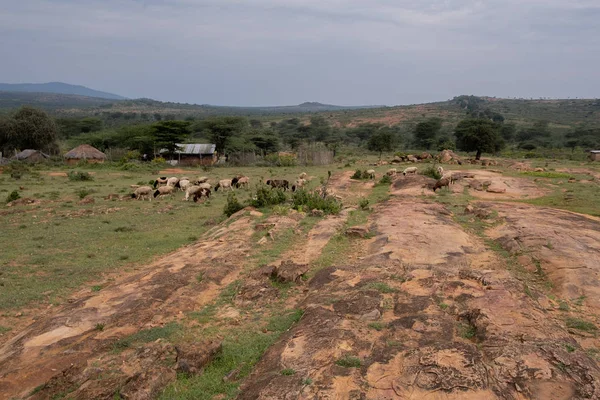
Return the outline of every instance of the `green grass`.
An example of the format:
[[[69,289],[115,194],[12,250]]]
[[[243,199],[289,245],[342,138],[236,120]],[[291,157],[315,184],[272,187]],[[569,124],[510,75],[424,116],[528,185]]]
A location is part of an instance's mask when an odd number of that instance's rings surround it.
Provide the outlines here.
[[[565,321],[568,328],[576,329],[582,331],[593,333],[597,332],[598,329],[596,325],[591,322],[578,318],[572,317],[568,317]]]
[[[156,327],[142,330],[134,334],[120,339],[113,344],[113,349],[116,351],[120,351],[130,347],[137,343],[148,343],[161,338],[169,338],[173,335],[181,330],[182,326],[176,323],[172,322],[162,327]]]
[[[224,399],[232,399],[238,394],[240,382],[249,375],[255,365],[260,359],[265,351],[279,338],[281,334],[290,329],[292,325],[300,319],[302,314],[302,310],[289,310],[270,317],[268,325],[269,329],[264,333],[260,326],[246,327],[226,332],[222,347],[222,351],[205,369],[203,374],[196,376],[179,375],[177,381],[166,388],[159,398],[164,399],[188,399],[209,400],[219,396]],[[235,370],[239,371],[237,381],[224,381],[223,377]]]
[[[342,367],[347,368],[357,368],[361,367],[362,363],[362,362],[359,358],[347,355],[335,361],[335,364]]]
[[[385,324],[380,322],[374,322],[368,324],[368,327],[374,329],[378,331],[385,329]]]
[[[12,328],[8,327],[7,327],[0,325],[0,335],[1,335],[8,332],[12,330]]]
[[[83,172],[93,172],[93,182],[70,181],[66,176],[49,176],[48,172],[59,173],[70,171],[69,167],[46,170],[41,166],[39,175],[27,173],[17,182],[5,174],[0,175],[6,184],[24,186],[25,190],[18,192],[23,197],[34,197],[36,193],[44,196],[40,205],[18,206],[11,210],[25,211],[3,216],[2,234],[11,238],[11,246],[6,246],[0,254],[0,265],[4,285],[0,291],[0,310],[16,309],[35,304],[61,303],[74,291],[91,282],[98,281],[107,273],[132,269],[137,265],[147,264],[157,257],[168,253],[188,244],[194,238],[198,238],[215,224],[205,225],[205,221],[223,221],[222,211],[227,196],[220,192],[214,193],[210,201],[204,204],[182,201],[183,193],[179,192],[171,198],[149,201],[109,201],[102,198],[112,193],[126,195],[132,192],[130,185],[153,180],[157,175],[149,170],[122,171],[116,165],[90,166],[77,168]],[[320,177],[326,176],[331,166],[316,167],[273,168],[271,173],[268,168],[249,167],[239,168],[230,167],[214,168],[209,172],[189,168],[177,176],[208,176],[213,182],[242,172],[251,178],[251,186],[260,180],[273,176],[293,180],[302,170],[315,177],[308,188],[316,187]],[[81,188],[94,191],[95,203],[83,206],[77,205]],[[243,203],[249,198],[251,191],[239,190],[235,193]],[[275,257],[278,250],[274,251],[261,262],[267,262]]]
[[[575,347],[569,344],[565,344],[565,349],[566,347],[567,352],[571,353],[575,351],[576,349]]]
[[[538,206],[550,207],[600,217],[600,204],[597,199],[600,198],[600,185],[593,183],[569,183],[563,180],[560,184],[558,179],[553,182],[559,188],[551,187],[552,192],[545,196],[533,199],[522,200],[522,202]]]
[[[364,286],[365,289],[373,289],[385,294],[389,293],[393,293],[397,290],[391,287],[387,284],[383,282],[371,282]]]
[[[536,177],[541,178],[563,179],[568,179],[572,177],[573,177],[573,175],[565,173],[555,172],[550,171],[540,172],[527,171],[525,172],[520,172],[521,175]]]
[[[470,339],[474,337],[476,333],[476,331],[475,327],[469,324],[461,323],[459,323],[457,329],[459,336],[460,336],[466,339]]]
[[[290,376],[295,375],[296,371],[293,369],[287,368],[280,371],[280,374],[286,376]]]

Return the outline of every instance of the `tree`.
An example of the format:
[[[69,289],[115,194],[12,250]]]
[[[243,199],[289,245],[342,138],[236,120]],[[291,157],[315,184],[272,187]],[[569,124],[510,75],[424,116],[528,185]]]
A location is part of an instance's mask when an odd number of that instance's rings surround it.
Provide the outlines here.
[[[510,142],[514,139],[516,131],[516,127],[514,123],[509,123],[501,125],[500,133],[503,138],[506,142]]]
[[[395,138],[393,132],[389,129],[381,129],[371,136],[368,141],[367,146],[369,150],[379,152],[380,160],[384,151],[392,151],[394,147]]]
[[[223,117],[215,117],[202,121],[201,128],[207,132],[212,141],[216,146],[216,151],[222,154],[224,153],[231,137],[235,135],[240,135],[247,129],[248,123],[247,119],[243,117],[232,117],[227,116]]]
[[[249,140],[259,149],[266,153],[273,153],[279,151],[279,139],[275,133],[268,130],[255,130],[249,134]]]
[[[416,145],[421,148],[430,149],[436,142],[436,138],[442,126],[442,120],[438,118],[431,118],[427,120],[419,123],[418,123],[415,128],[414,134]]]
[[[504,143],[499,134],[499,126],[488,119],[479,118],[475,119],[469,119],[461,120],[455,129],[455,135],[457,139],[457,149],[465,151],[476,151],[476,159],[479,160],[483,152],[495,152],[502,148]]]
[[[183,142],[190,132],[189,127],[191,122],[185,121],[162,121],[152,125],[155,144],[159,149],[166,149],[168,153],[174,154],[178,149],[177,143]]]
[[[50,152],[58,151],[57,140],[58,129],[53,119],[47,113],[42,110],[27,106],[22,106],[15,114],[4,119],[0,124],[0,149],[5,152],[10,152],[15,150],[34,149]]]

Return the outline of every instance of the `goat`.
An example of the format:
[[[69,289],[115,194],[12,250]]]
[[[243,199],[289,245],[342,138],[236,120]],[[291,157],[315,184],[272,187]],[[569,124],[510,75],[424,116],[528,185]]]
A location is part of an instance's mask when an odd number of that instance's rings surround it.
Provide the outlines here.
[[[287,180],[268,180],[265,183],[273,188],[281,188],[285,191],[289,189],[289,181]]]
[[[403,171],[403,175],[412,174],[416,174],[418,169],[416,168],[418,167],[408,167]]]
[[[433,189],[434,193],[437,189],[440,189],[444,187],[447,187],[449,191],[450,178],[443,178],[439,180],[438,180],[433,187]]]
[[[371,169],[369,170],[366,171],[366,172],[369,177],[369,179],[375,179],[375,170]]]

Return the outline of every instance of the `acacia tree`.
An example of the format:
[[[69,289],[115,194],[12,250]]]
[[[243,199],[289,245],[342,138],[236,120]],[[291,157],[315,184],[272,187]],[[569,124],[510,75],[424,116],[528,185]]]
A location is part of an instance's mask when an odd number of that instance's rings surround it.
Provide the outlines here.
[[[153,134],[156,146],[162,149],[166,149],[171,154],[175,153],[178,149],[177,143],[181,143],[189,135],[190,131],[189,127],[191,122],[187,121],[161,121],[153,125]]]
[[[504,143],[499,133],[498,125],[488,119],[476,118],[478,119],[466,119],[461,121],[455,128],[455,135],[457,139],[457,149],[465,151],[476,151],[476,159],[479,160],[483,152],[494,152],[499,150],[503,147]]]
[[[395,137],[393,132],[389,129],[380,129],[371,136],[368,141],[367,146],[369,150],[379,152],[380,160],[384,151],[392,151],[394,147],[395,141]]]
[[[204,120],[201,124],[202,130],[207,132],[212,141],[216,146],[216,151],[223,154],[232,136],[236,135],[240,135],[247,129],[248,123],[247,119],[243,117],[231,117],[228,116],[224,117],[216,117]]]
[[[435,142],[436,142],[436,138],[442,126],[442,120],[438,118],[431,118],[427,120],[419,123],[415,127],[414,135],[417,146],[421,148],[430,149]]]
[[[58,131],[57,126],[52,118],[47,113],[42,110],[27,106],[23,106],[13,115],[0,121],[0,149],[5,152],[28,149],[37,149],[49,152],[55,152],[57,148],[56,140]]]

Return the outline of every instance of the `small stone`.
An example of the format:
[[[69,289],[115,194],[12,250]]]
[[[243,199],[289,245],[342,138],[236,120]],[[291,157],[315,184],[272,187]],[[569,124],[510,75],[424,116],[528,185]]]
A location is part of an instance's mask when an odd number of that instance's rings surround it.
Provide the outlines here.
[[[354,226],[356,227],[351,227],[346,229],[346,236],[365,238],[370,232],[369,228],[366,226]]]
[[[467,205],[464,210],[465,214],[469,214],[474,212],[474,207],[471,205]]]
[[[375,309],[371,311],[362,315],[361,314],[360,320],[363,321],[375,321],[379,319],[380,319],[381,315],[380,311],[377,309]]]

